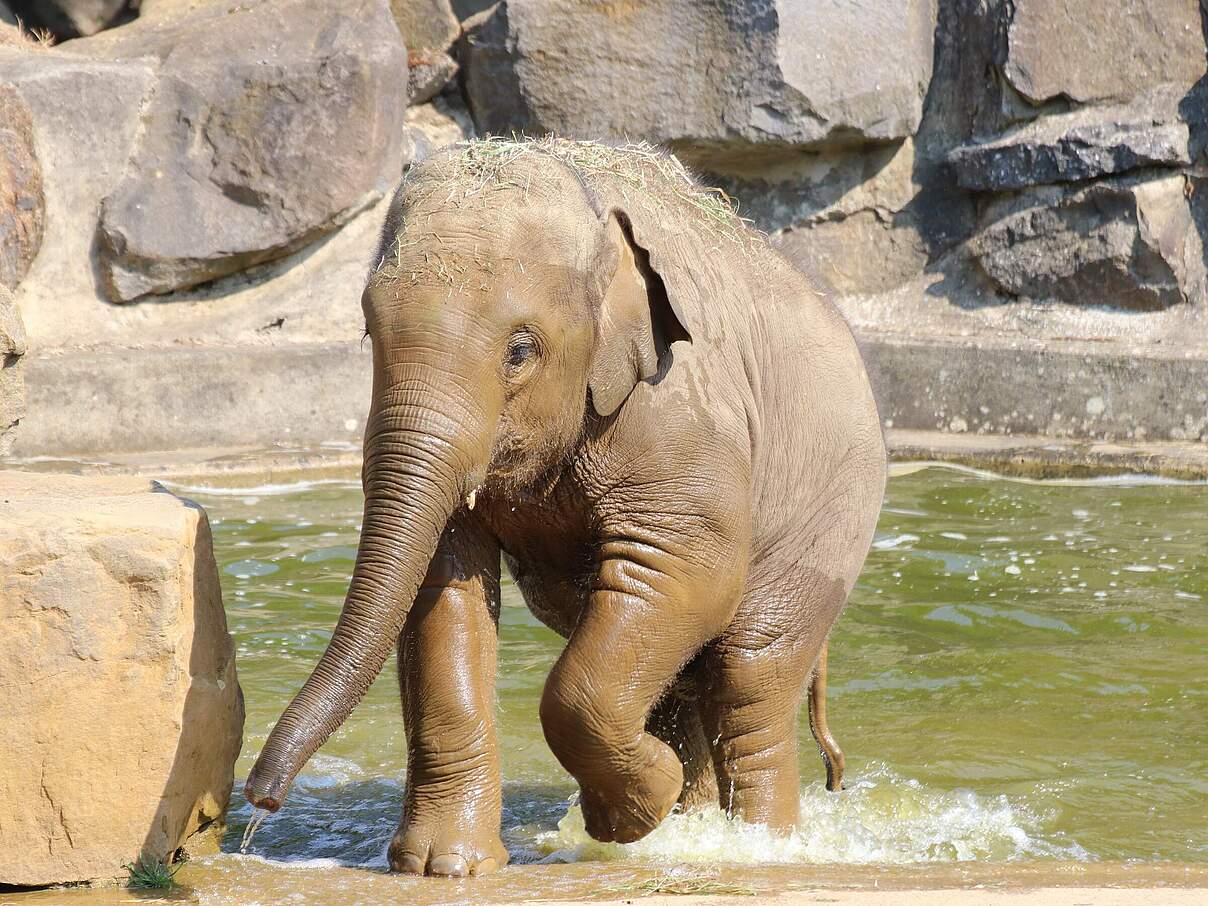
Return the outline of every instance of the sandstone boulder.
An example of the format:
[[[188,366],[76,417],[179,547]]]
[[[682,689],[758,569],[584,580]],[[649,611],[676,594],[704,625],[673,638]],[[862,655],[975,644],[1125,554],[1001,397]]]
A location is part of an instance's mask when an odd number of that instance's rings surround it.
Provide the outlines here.
[[[831,0],[806,3],[727,0],[702,5],[692,0],[609,1],[587,4],[570,0],[506,0],[467,21],[463,54],[464,82],[477,128],[484,133],[553,132],[576,138],[638,138],[675,145],[677,151],[709,154],[758,146],[781,148],[902,139],[918,128],[931,72],[936,9],[933,0],[891,0],[867,5]]]
[[[232,786],[234,763],[240,749],[244,712],[205,511],[144,480],[78,477],[0,471],[0,621],[6,629],[0,662],[0,796],[0,885],[39,885],[123,877],[123,864],[140,856],[164,859],[207,825],[220,825]]]
[[[1025,98],[1035,104],[1062,98],[1081,103],[1111,99],[1127,100],[1159,84],[1171,83],[1187,91],[1205,74],[1208,64],[1198,0],[1136,0],[1104,3],[1100,0],[1015,0],[1009,6],[1006,57],[1001,70],[1008,83]]]
[[[164,293],[202,283],[286,254],[332,231],[382,195],[399,173],[407,71],[405,48],[385,0],[360,0],[336,6],[321,0],[248,0],[234,6],[223,3],[187,8],[179,15],[164,13],[89,39],[76,53],[92,62],[131,65],[152,61],[155,84],[142,105],[138,137],[122,178],[102,203],[97,242],[102,283],[111,301],[128,301],[148,293]]]
[[[14,288],[25,275],[40,246],[43,234],[44,206],[41,169],[34,148],[32,125],[29,109],[19,94],[9,85],[0,84],[0,285]]]
[[[1141,310],[1157,310],[1203,298],[1205,273],[1203,240],[1196,228],[1188,198],[1191,187],[1183,173],[1162,176],[1139,176],[1096,182],[1083,187],[1045,187],[992,203],[985,212],[988,225],[967,243],[979,265],[997,286],[1011,295],[1083,305],[1105,306]]]
[[[14,303],[10,291],[0,283],[0,457],[11,451],[18,425],[26,410],[26,398],[22,362],[26,349],[25,335],[19,312]]]

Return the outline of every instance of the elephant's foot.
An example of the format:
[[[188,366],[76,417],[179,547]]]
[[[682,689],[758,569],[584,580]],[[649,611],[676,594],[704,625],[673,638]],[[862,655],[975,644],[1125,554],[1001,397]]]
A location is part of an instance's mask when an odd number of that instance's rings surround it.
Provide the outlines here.
[[[580,802],[587,831],[593,838],[602,842],[630,843],[645,837],[671,812],[679,800],[684,780],[682,765],[672,749],[654,737],[644,733],[638,748],[638,755],[633,760],[634,769],[599,784],[581,784]]]
[[[461,815],[454,815],[443,821],[405,820],[396,832],[388,849],[389,866],[394,871],[408,874],[459,877],[488,874],[508,864],[509,855],[500,838],[498,821],[490,825],[485,821],[478,824]]]

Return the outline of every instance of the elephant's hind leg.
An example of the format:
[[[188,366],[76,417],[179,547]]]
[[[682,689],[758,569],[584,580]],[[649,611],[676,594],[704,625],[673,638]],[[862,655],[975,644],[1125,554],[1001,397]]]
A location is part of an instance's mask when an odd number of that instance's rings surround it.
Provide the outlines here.
[[[843,789],[843,778],[845,767],[845,758],[843,752],[829,729],[827,718],[827,693],[828,643],[824,643],[816,661],[810,683],[808,701],[811,732],[820,749],[826,771],[826,786],[829,791],[836,792]]]
[[[770,591],[754,591],[747,596],[730,630],[711,646],[706,664],[709,685],[702,698],[706,734],[712,746],[721,809],[748,822],[764,824],[781,831],[795,827],[799,813],[798,717],[805,687],[834,618],[843,603],[844,593],[841,583],[818,581],[807,583],[805,607],[787,606]]]

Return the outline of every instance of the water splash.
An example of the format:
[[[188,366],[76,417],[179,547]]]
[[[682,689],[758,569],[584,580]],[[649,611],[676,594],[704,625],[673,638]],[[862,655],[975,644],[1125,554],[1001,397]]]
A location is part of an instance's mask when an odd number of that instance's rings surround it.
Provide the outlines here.
[[[598,843],[587,835],[579,806],[572,806],[555,830],[537,836],[536,847],[548,862],[636,860],[646,862],[707,863],[898,863],[1043,858],[1090,859],[1089,854],[1077,844],[1044,838],[1041,818],[1003,796],[983,798],[968,790],[936,791],[883,767],[875,767],[837,796],[815,784],[801,793],[801,828],[787,836],[777,835],[766,828],[726,818],[720,810],[672,815],[647,837],[630,845]]]

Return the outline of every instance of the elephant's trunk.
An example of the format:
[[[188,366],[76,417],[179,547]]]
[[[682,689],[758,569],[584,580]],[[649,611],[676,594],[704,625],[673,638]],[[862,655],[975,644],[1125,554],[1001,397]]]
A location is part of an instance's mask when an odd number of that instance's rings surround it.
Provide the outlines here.
[[[373,682],[397,640],[445,525],[463,495],[469,470],[477,457],[469,456],[446,415],[429,405],[417,416],[416,407],[397,403],[389,410],[374,412],[366,438],[364,480],[366,496],[362,531],[355,568],[343,609],[328,647],[312,673],[274,727],[247,780],[244,794],[253,805],[274,812],[280,807],[294,778],[310,757],[345,720]]]

